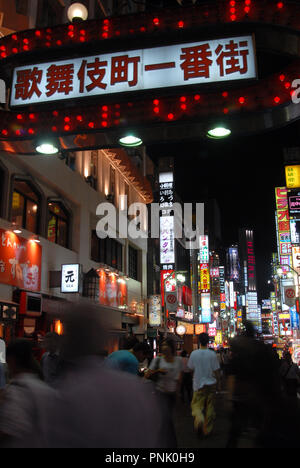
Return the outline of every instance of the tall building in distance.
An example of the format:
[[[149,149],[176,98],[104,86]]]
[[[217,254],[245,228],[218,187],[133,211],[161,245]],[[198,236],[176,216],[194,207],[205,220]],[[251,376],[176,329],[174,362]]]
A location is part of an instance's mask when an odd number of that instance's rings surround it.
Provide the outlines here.
[[[243,319],[252,322],[258,331],[261,332],[261,313],[258,306],[258,299],[256,277],[256,262],[254,244],[254,235],[253,230],[244,228],[239,230],[239,252],[241,271],[241,287],[242,295],[245,297],[243,311]]]

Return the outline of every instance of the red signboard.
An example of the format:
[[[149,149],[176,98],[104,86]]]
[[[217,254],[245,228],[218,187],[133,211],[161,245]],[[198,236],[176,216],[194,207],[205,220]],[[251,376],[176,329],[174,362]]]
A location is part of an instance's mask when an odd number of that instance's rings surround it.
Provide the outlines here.
[[[189,287],[184,285],[182,288],[182,298],[183,304],[190,306],[194,305],[193,304],[192,299],[192,291]]]
[[[11,232],[0,229],[0,234],[1,238],[0,243],[0,283],[6,284],[31,291],[38,292],[41,288],[41,271],[42,247],[32,240],[29,240],[22,238]]]
[[[100,304],[112,307],[123,308],[127,308],[127,285],[125,280],[118,280],[117,276],[112,273],[108,274],[104,271],[99,272],[99,300]]]
[[[174,273],[174,270],[161,270],[160,274],[161,276],[161,290],[162,304],[164,304],[164,294],[165,290],[168,292],[174,292],[176,289],[176,284],[175,275],[171,275]]]

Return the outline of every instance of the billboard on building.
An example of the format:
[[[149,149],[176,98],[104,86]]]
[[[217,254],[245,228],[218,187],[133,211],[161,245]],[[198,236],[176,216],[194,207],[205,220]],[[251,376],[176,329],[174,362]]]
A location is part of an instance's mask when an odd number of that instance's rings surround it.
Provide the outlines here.
[[[287,188],[296,188],[300,187],[300,165],[290,165],[285,167],[286,180],[286,184]]]
[[[161,325],[162,319],[162,311],[161,296],[159,295],[151,295],[149,299],[149,325],[152,327],[158,327]]]
[[[0,229],[1,242],[0,245],[0,283],[18,287],[18,288],[36,292],[40,291],[41,287],[42,250],[41,245],[32,240],[28,240],[18,236],[12,232]]]
[[[285,265],[291,266],[291,244],[296,240],[296,231],[297,225],[295,224],[291,230],[290,219],[288,201],[288,191],[286,187],[275,187],[276,211],[276,225],[277,235],[278,251],[280,264]],[[299,227],[299,235],[300,233],[300,225]],[[292,236],[292,232],[294,233]]]
[[[256,261],[255,257],[254,248],[253,231],[251,230],[246,230],[246,240],[247,262],[247,269],[248,287],[248,291],[256,291]]]
[[[212,318],[211,311],[211,298],[210,293],[202,293],[201,296],[201,323],[210,323]]]
[[[215,39],[190,43],[168,45],[160,47],[99,54],[95,56],[88,56],[20,66],[14,69],[11,97],[11,106],[21,106],[97,96],[106,96],[117,93],[129,93],[148,90],[189,85],[198,85],[217,82],[256,78],[256,65],[254,41],[252,36],[241,36],[222,39]],[[227,58],[229,50],[234,50],[234,64]],[[59,80],[58,76],[63,76],[65,80]]]
[[[229,270],[229,277],[230,281],[238,282],[239,280],[240,271],[239,260],[238,247],[232,247],[228,249]]]

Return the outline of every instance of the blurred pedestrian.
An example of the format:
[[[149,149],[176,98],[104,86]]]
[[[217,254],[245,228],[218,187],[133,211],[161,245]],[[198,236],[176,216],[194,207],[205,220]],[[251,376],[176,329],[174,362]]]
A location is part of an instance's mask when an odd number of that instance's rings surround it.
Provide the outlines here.
[[[5,342],[1,337],[0,340],[0,363],[5,364],[6,362],[6,346]]]
[[[186,350],[183,350],[181,354],[182,362],[183,365],[182,370],[181,390],[180,390],[182,402],[183,401],[184,403],[185,399],[185,395],[187,395],[188,404],[189,403],[191,403],[193,392],[193,382],[192,373],[190,369],[188,367],[188,362],[189,358],[188,354]]]
[[[161,355],[153,359],[145,376],[146,378],[154,381],[155,389],[161,405],[161,413],[166,426],[165,430],[169,437],[168,446],[175,448],[177,445],[174,423],[174,410],[176,403],[177,394],[179,394],[180,390],[183,366],[181,357],[176,356],[176,345],[173,339],[169,338],[163,340],[160,347]]]
[[[149,367],[148,373],[146,374],[146,378],[152,378],[156,376],[156,389],[164,398],[171,411],[174,407],[176,402],[176,396],[180,389],[183,366],[181,358],[176,355],[176,346],[173,339],[165,339],[161,345],[161,355],[153,359]]]
[[[256,339],[254,326],[249,320],[245,324],[245,329],[242,335],[236,337],[230,342],[231,358],[228,367],[228,387],[232,404],[231,425],[227,447],[230,448],[236,448],[243,433],[251,434],[254,443],[264,444],[273,437],[274,441],[277,436],[274,423],[272,423],[276,409],[280,406],[280,386],[278,370],[278,365],[271,348],[266,346],[263,342]]]
[[[283,357],[280,368],[280,375],[282,380],[283,388],[284,393],[286,397],[291,398],[297,399],[297,394],[300,387],[300,371],[297,365],[293,362],[291,354],[289,352],[285,352]]]
[[[144,362],[148,355],[150,350],[150,348],[148,344],[144,342],[137,342],[132,349],[128,350],[122,350],[116,351],[111,354],[107,357],[105,361],[105,365],[110,368],[116,370],[130,373],[134,375],[139,375],[140,363]]]
[[[137,377],[126,372],[115,372],[103,365],[103,349],[106,338],[105,333],[100,317],[104,319],[106,315],[97,307],[93,308],[84,302],[72,307],[65,322],[65,331],[63,340],[62,355],[63,361],[69,363],[64,379],[60,383],[59,393],[55,399],[51,399],[48,410],[48,442],[50,448],[100,448],[111,449],[164,448],[168,447],[167,436],[159,406],[151,390],[151,386],[144,385],[142,380]]]
[[[61,371],[62,364],[60,354],[60,337],[56,332],[51,332],[46,334],[43,341],[43,345],[46,351],[43,355],[41,359],[41,366],[43,374],[44,380],[46,383],[54,387],[56,386],[60,375]]]
[[[40,448],[47,445],[45,432],[47,420],[45,413],[46,405],[52,397],[52,391],[45,383],[41,381],[41,371],[37,362],[34,360],[31,343],[23,339],[19,339],[8,345],[6,356],[10,380],[4,391],[0,404],[0,446],[4,448],[10,448],[14,447],[21,448]]]
[[[4,364],[3,365],[0,361],[0,390],[4,389],[6,384],[6,377],[5,373],[6,375]]]
[[[220,388],[220,365],[216,354],[213,350],[208,349],[209,337],[206,333],[199,334],[200,349],[193,351],[188,362],[188,366],[193,372],[193,384],[194,394],[191,406],[194,419],[194,427],[197,432],[206,436],[210,435],[213,429],[216,416],[215,407],[215,398],[216,390]]]

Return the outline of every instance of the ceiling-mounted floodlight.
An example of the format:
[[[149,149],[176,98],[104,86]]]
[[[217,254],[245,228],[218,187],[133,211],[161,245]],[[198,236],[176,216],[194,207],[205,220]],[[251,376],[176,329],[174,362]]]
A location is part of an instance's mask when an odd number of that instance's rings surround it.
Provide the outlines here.
[[[128,135],[119,139],[119,143],[123,146],[130,147],[134,147],[139,146],[143,144],[143,142],[140,138],[133,135]]]
[[[207,135],[209,138],[220,139],[227,137],[231,135],[231,130],[227,128],[220,126],[209,130],[207,133]]]
[[[70,22],[76,22],[83,21],[87,20],[88,16],[88,11],[84,4],[78,3],[74,3],[68,8],[67,15]]]
[[[39,139],[36,143],[36,151],[41,154],[48,155],[53,155],[58,153],[59,151],[59,147],[58,143],[55,138],[50,138],[46,136],[44,136]]]

